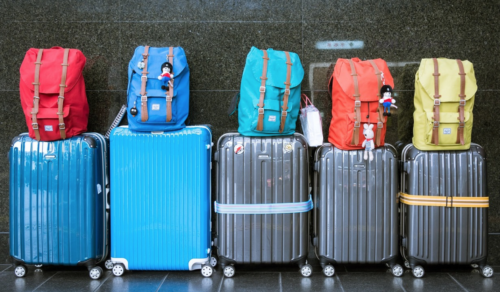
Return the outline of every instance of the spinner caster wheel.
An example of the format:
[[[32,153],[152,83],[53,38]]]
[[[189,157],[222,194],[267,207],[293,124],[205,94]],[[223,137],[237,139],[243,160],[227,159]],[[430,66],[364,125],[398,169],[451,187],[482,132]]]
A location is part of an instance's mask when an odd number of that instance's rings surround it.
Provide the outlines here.
[[[481,273],[483,277],[488,278],[492,277],[494,273],[494,272],[493,268],[487,265],[485,266],[481,269]]]
[[[210,259],[210,264],[212,267],[216,267],[216,266],[218,262],[218,261],[216,257],[212,256]]]
[[[312,274],[312,266],[308,264],[303,265],[300,269],[300,273],[302,274],[302,276],[306,277],[310,277]]]
[[[394,265],[391,269],[392,274],[397,277],[401,277],[403,275],[404,271],[402,266],[398,264]]]
[[[112,270],[113,268],[113,264],[111,260],[109,259],[107,260],[106,260],[104,265],[107,270]]]
[[[323,269],[323,271],[324,275],[328,277],[332,277],[335,273],[335,268],[331,265],[326,265]]]
[[[102,268],[98,266],[96,266],[89,271],[89,275],[91,279],[96,280],[100,278],[102,276],[103,272]]]
[[[411,268],[409,261],[405,261],[404,264],[405,267],[409,269]]]
[[[230,278],[234,276],[235,274],[235,270],[234,266],[230,265],[225,267],[223,272],[226,277]]]
[[[125,269],[123,265],[124,264],[115,264],[113,267],[112,271],[114,275],[119,277],[123,275],[125,271]]]
[[[205,277],[207,278],[212,276],[213,272],[213,267],[210,265],[205,264],[205,265],[202,266],[201,270],[201,274]]]
[[[14,271],[15,275],[18,277],[25,277],[28,271],[26,266],[22,265],[19,265],[18,267],[17,265]]]
[[[33,265],[37,268],[39,268],[43,267],[43,264],[39,264],[37,265]]]
[[[414,266],[416,267],[412,270],[412,274],[413,272],[414,277],[418,278],[422,278],[424,276],[425,272],[423,267],[421,266]]]

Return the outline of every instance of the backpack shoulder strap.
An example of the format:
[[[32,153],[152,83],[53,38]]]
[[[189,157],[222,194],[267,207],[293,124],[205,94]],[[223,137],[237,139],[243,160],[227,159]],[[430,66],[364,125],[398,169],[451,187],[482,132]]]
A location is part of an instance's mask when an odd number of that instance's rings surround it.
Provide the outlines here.
[[[40,142],[40,136],[39,129],[37,121],[37,114],[39,110],[39,84],[40,86],[39,79],[41,62],[43,51],[43,49],[39,49],[37,56],[36,62],[35,63],[35,67],[34,82],[32,83],[34,87],[33,108],[31,113],[32,117],[32,127],[35,133],[36,140]]]
[[[148,56],[149,46],[145,46],[144,52],[143,55],[144,63],[144,67],[142,71],[141,82],[141,90],[140,94],[141,96],[141,121],[145,123],[148,119],[147,100],[147,94],[146,90],[147,78]]]
[[[359,91],[359,87],[357,75],[353,61],[349,58],[349,62],[351,70],[351,74],[353,77],[354,90],[355,106],[354,108],[355,116],[353,135],[352,137],[351,144],[356,145],[360,144],[359,143],[359,130],[361,122],[361,114],[360,110],[361,104]]]
[[[174,90],[173,86],[174,80],[172,77],[169,83],[169,88],[167,92],[166,90],[166,122],[170,122],[172,118],[172,99],[174,94]],[[172,73],[171,71],[172,76],[173,78],[174,77],[173,66],[173,60],[174,56],[173,51],[173,47],[169,47],[169,53],[168,58],[169,62],[172,66]]]
[[[65,88],[67,87],[66,83],[68,62],[69,53],[69,49],[67,48],[65,49],[64,50],[64,54],[62,66],[62,74],[61,79],[60,90],[58,98],[58,112],[57,112],[59,119],[59,126],[61,140],[66,138],[66,136],[64,118],[63,106],[64,100],[64,96]]]
[[[461,60],[457,59],[457,63],[459,68],[459,72],[461,85],[460,86],[460,93],[459,95],[460,101],[458,110],[459,114],[459,125],[457,133],[457,139],[456,144],[461,143],[459,144],[464,145],[464,125],[465,127],[464,118],[464,108],[466,103],[465,96],[466,98],[465,91],[465,79],[466,73],[464,72],[464,68],[463,64]]]
[[[287,70],[286,81],[284,82],[285,86],[285,89],[283,98],[282,115],[281,114],[280,128],[279,132],[282,133],[284,129],[286,121],[287,115],[288,103],[290,92],[290,88],[291,82],[290,84],[291,74],[291,68],[293,64],[291,63],[290,56],[288,51],[285,51],[286,58],[287,60],[286,65],[287,63]]]
[[[263,131],[264,109],[264,100],[266,88],[267,72],[267,67],[269,58],[266,50],[262,50],[263,52],[263,70],[261,78],[260,76],[261,81],[261,85],[259,89],[260,93],[260,96],[258,106],[259,106],[258,113],[258,120],[256,130],[259,131]]]
[[[433,58],[434,68],[434,74],[433,72],[434,79],[434,86],[435,90],[434,101],[434,117],[433,128],[432,139],[431,143],[436,144],[434,145],[439,145],[439,131],[440,113],[439,109],[440,103],[440,99],[441,95],[439,95],[439,69],[438,60],[435,58]]]
[[[385,118],[383,115],[383,107],[384,106],[379,103],[378,104],[378,114],[377,119],[378,117],[376,136],[375,142],[377,146],[380,146],[381,142],[381,137],[383,126],[384,121],[385,123]],[[374,69],[377,79],[378,87],[377,92],[377,96],[378,96],[380,100],[382,97],[380,93],[380,90],[382,86],[382,81],[381,76],[382,74],[375,62],[373,60],[369,60],[370,63]]]

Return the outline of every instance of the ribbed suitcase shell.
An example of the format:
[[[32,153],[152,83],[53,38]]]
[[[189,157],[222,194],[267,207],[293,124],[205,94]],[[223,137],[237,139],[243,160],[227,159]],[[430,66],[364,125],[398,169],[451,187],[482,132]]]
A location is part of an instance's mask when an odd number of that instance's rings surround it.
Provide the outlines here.
[[[488,208],[449,208],[443,207],[403,205],[402,225],[403,247],[404,254],[412,267],[418,264],[467,264],[476,263],[482,266],[486,264],[487,250],[487,216]],[[486,162],[484,150],[479,145],[472,143],[469,151],[423,151],[416,149],[411,143],[402,150],[402,158],[404,169],[402,173],[402,190],[410,195],[449,196],[461,196],[486,197]]]
[[[236,133],[230,133],[220,137],[215,158],[217,162],[217,202],[225,204],[260,204],[292,202],[303,202],[308,200],[308,151],[306,139],[300,134],[283,137],[246,137]],[[309,220],[309,213],[298,213],[294,214],[250,215],[217,214],[217,244],[219,260],[223,266],[230,263],[284,263],[297,262],[302,265],[305,261],[308,252]],[[234,146],[239,144],[243,145],[244,149],[241,154],[235,154]]]
[[[313,241],[317,256],[320,260],[321,265],[340,263],[385,263],[396,264],[399,252],[398,238],[399,234],[398,207],[397,201],[398,183],[399,176],[396,149],[387,143],[384,147],[373,149],[374,158],[372,162],[363,159],[364,150],[353,150],[349,151],[341,150],[329,144],[325,144],[315,153],[315,200],[314,215],[315,237]]]
[[[24,134],[14,138],[9,154],[10,166],[10,251],[15,263],[54,265],[83,265],[91,267],[106,258],[107,254],[106,194],[107,176],[107,142],[101,134],[89,133],[82,136],[75,136],[69,139],[50,142],[39,142]]]
[[[211,247],[210,232],[210,198],[211,132],[209,128],[202,126],[197,126],[171,132],[133,132],[125,127],[116,128],[111,135],[111,234],[112,241],[111,254],[113,263],[123,263],[125,268],[133,270],[187,270],[200,268],[199,261],[207,262]],[[189,261],[198,259],[197,266]]]

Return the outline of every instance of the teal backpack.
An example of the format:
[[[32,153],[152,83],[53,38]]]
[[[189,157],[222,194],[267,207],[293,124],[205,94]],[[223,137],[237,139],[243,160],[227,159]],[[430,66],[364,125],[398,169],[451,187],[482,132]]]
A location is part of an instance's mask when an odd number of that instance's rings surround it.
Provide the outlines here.
[[[300,60],[297,54],[291,52],[277,51],[270,49],[261,51],[253,46],[247,57],[240,88],[238,108],[239,133],[245,136],[273,136],[294,135],[297,119],[299,114],[301,94],[301,84],[304,74]],[[233,101],[234,105],[236,102],[238,94]]]

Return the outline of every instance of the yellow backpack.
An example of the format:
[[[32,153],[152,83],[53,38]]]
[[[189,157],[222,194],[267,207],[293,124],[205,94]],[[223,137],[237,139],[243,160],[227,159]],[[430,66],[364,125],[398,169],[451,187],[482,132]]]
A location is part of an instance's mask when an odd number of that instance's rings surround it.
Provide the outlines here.
[[[473,66],[469,61],[453,60],[443,58],[435,59],[422,59],[420,66],[415,78],[415,93],[414,102],[415,106],[414,119],[413,143],[416,148],[422,150],[465,150],[470,148],[473,117],[472,113],[475,93],[477,89]]]

